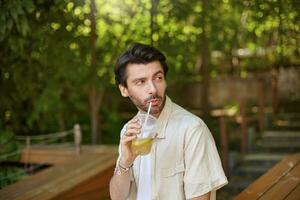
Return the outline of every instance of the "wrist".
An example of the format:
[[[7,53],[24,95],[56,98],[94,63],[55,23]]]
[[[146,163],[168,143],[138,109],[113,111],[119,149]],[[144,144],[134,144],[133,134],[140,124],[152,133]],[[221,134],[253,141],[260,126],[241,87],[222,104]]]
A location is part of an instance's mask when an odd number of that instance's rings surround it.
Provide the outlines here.
[[[121,164],[120,161],[117,163],[116,169],[115,167],[115,172],[117,175],[121,175],[125,173],[126,174],[128,173],[133,165],[132,163],[130,166],[126,166],[126,167]]]
[[[121,158],[119,162],[119,165],[123,168],[128,168],[132,167],[133,163],[134,162],[129,159],[127,159]]]
[[[132,164],[128,166],[124,166],[120,163],[119,162],[118,167],[125,171],[127,171],[134,165]]]

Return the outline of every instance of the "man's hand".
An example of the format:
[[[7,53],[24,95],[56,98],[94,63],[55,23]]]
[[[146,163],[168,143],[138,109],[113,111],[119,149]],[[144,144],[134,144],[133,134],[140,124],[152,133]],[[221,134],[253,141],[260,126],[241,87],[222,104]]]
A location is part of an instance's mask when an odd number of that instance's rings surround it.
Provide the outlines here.
[[[141,126],[138,119],[136,118],[134,118],[128,122],[127,127],[125,132],[121,137],[121,157],[120,162],[121,166],[126,167],[127,167],[131,166],[137,156],[137,155],[134,154],[131,148],[131,144],[134,139],[136,139],[138,134],[140,134],[141,130]]]

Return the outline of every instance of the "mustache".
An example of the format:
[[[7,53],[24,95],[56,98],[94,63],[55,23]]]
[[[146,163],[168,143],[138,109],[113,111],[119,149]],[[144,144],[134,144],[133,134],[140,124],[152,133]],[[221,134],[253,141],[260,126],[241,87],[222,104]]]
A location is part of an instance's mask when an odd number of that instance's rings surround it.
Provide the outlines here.
[[[149,97],[144,101],[146,102],[151,101],[153,99],[160,99],[161,101],[162,97],[157,95],[153,95]]]

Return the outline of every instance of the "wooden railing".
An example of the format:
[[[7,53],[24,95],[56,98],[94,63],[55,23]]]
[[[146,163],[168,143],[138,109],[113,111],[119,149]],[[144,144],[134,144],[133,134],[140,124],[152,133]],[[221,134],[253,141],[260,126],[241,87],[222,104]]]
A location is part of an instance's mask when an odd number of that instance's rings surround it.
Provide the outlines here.
[[[50,164],[51,165],[61,163],[65,161],[70,159],[70,158],[80,154],[81,150],[81,129],[79,125],[75,124],[73,128],[70,130],[59,132],[41,135],[21,136],[16,136],[16,138],[23,147],[11,152],[0,155],[0,162],[20,162],[25,165],[22,169],[15,172],[14,173],[10,172],[5,176],[0,177],[1,188],[4,185],[11,184],[15,180],[19,180],[36,170]],[[64,142],[68,140],[69,142],[71,139],[71,144]],[[51,153],[49,155],[49,149],[51,149]],[[73,136],[73,142],[72,139],[72,134]],[[54,153],[55,148],[56,152]],[[39,147],[43,146],[43,148]]]
[[[66,131],[59,132],[55,133],[41,135],[23,136],[18,136],[16,137],[19,141],[24,142],[27,150],[29,151],[32,145],[32,143],[37,144],[49,144],[49,142],[53,142],[56,141],[61,140],[69,135],[72,135],[73,133],[75,152],[80,155],[82,136],[81,129],[79,124],[75,124],[73,129]]]
[[[264,116],[264,112],[263,99],[259,99],[259,104],[256,116],[249,117],[247,114],[246,109],[247,105],[245,101],[246,100],[241,99],[239,103],[239,112],[236,116],[231,116],[227,113],[223,111],[223,112],[219,114],[218,118],[219,122],[221,150],[221,157],[224,170],[227,175],[229,174],[229,170],[228,155],[229,149],[228,142],[229,144],[228,137],[228,130],[227,132],[228,121],[231,121],[231,123],[239,124],[240,142],[240,151],[243,155],[244,154],[248,153],[248,148],[249,150],[248,143],[249,145],[248,138],[248,130],[249,124],[258,123],[258,126],[261,132],[264,128],[263,125],[265,122]],[[262,84],[261,87],[263,87]]]

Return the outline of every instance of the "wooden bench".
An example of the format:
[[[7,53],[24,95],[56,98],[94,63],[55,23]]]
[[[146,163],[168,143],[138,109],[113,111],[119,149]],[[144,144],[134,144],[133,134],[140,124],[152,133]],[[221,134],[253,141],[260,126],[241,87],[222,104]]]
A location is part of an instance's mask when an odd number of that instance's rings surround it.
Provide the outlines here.
[[[254,200],[258,199],[263,200],[299,200],[300,198],[300,153],[295,154],[287,156],[280,162],[259,178],[243,191],[234,198],[236,200]]]
[[[0,199],[11,200],[61,200],[78,200],[109,199],[109,181],[113,173],[114,168],[118,153],[116,146],[101,146],[91,147],[83,146],[81,155],[75,155],[67,151],[58,153],[58,149],[53,149],[52,154],[50,149],[43,149],[42,147],[39,149],[31,149],[31,161],[42,163],[51,163],[51,159],[45,158],[41,155],[47,156],[46,151],[48,151],[50,158],[54,158],[54,155],[59,155],[66,158],[69,154],[69,158],[64,161],[60,157],[51,164],[57,164],[36,174],[28,177],[12,185],[6,187],[0,190]]]

